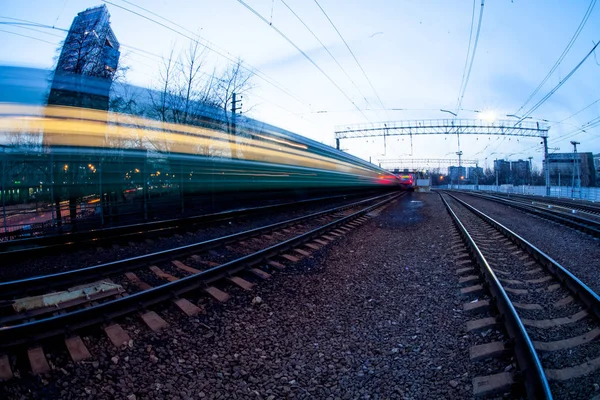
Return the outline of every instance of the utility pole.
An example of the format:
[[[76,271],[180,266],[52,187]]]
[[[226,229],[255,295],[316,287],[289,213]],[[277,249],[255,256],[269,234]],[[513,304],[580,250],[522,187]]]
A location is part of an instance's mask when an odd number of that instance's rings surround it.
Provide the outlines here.
[[[529,161],[529,184],[532,185],[532,161],[533,157],[531,156],[528,157]]]
[[[240,99],[237,99],[237,95],[234,91],[234,93],[232,93],[232,103],[231,107],[232,117],[232,130],[235,136],[236,127],[236,123],[237,111],[241,109],[242,103],[241,103],[243,96],[240,96]],[[237,104],[239,101],[240,105],[238,106]]]
[[[577,169],[578,175],[577,183],[579,187],[580,186],[579,179],[579,168],[576,168],[576,162],[579,160],[576,160],[577,154],[577,145],[581,143],[580,142],[574,141],[570,141],[570,142],[574,147],[573,158],[573,162],[572,183],[572,197],[574,197],[575,186],[576,184],[575,173]]]
[[[478,181],[479,175],[478,168],[478,164],[476,161],[475,174],[475,189],[476,191],[479,190],[479,185]]]
[[[460,181],[461,163],[463,152],[459,150],[457,153],[456,151],[456,153],[458,157],[458,172],[458,185],[460,185]]]
[[[548,151],[548,147],[547,138],[546,135],[543,139],[544,151],[545,173],[546,195],[550,197],[550,171],[549,166]]]
[[[388,124],[384,124],[385,129],[384,130],[383,136],[384,144],[384,157],[387,153],[387,148],[386,137],[388,132],[387,125]]]
[[[498,191],[498,187],[499,181],[498,183],[499,178],[498,171],[498,164],[497,159],[495,159],[494,166],[496,181],[496,191]]]

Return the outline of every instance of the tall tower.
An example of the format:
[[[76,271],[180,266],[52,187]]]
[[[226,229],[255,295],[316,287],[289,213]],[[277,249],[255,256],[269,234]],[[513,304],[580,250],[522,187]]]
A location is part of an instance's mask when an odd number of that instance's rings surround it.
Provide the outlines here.
[[[48,103],[52,104],[92,108],[104,110],[108,110],[108,104],[110,87],[117,69],[120,55],[119,49],[120,45],[110,26],[110,15],[105,4],[81,12],[75,17],[63,45],[56,67]]]

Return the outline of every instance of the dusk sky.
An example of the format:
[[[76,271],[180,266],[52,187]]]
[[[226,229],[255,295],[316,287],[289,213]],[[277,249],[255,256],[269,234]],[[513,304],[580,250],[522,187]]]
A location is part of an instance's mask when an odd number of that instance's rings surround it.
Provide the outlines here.
[[[339,89],[295,48],[266,23],[237,0],[110,0],[1,0],[0,23],[15,22],[8,17],[68,29],[76,14],[89,7],[106,4],[111,15],[112,28],[122,45],[122,63],[130,67],[126,77],[130,83],[150,87],[156,84],[160,59],[139,50],[165,57],[174,45],[178,51],[188,46],[189,39],[125,9],[134,11],[186,35],[196,32],[214,48],[232,58],[240,58],[295,96],[291,96],[257,76],[252,79],[256,87],[244,98],[244,109],[254,106],[248,115],[330,145],[334,145],[334,126],[358,123],[424,119],[451,118],[443,109],[455,111],[468,49],[473,0],[344,0],[318,0],[320,4],[346,41],[372,84],[373,88],[340,38],[314,0],[246,0],[247,4],[282,32],[314,61],[337,85]],[[479,118],[478,110],[506,119],[506,114],[515,114],[553,66],[575,33],[590,4],[590,0],[487,0],[484,8],[478,45],[459,118]],[[577,130],[600,115],[600,95],[600,54],[592,54],[555,94],[532,114],[533,119],[550,120],[550,147],[560,147],[560,152],[572,152],[571,139],[580,141],[579,151],[600,152],[600,127]],[[0,63],[52,68],[57,49],[67,33],[60,30],[2,24],[0,28]],[[494,158],[523,159],[532,156],[539,169],[543,155],[539,140],[480,136],[460,139],[464,159],[479,159],[479,166],[491,165]],[[593,9],[576,41],[553,75],[520,113],[526,112],[568,75],[600,39],[600,5]],[[353,139],[342,142],[342,149],[366,159],[409,158],[411,151],[408,138],[392,138],[384,156],[382,140]],[[416,158],[453,158],[457,150],[456,136],[421,136],[415,138],[412,156]],[[224,67],[228,61],[209,49],[205,73]],[[314,37],[286,6],[291,8],[325,45],[344,69],[345,74]],[[476,0],[473,37],[476,31],[482,0]],[[589,108],[571,118],[563,120],[591,104]],[[381,111],[383,107],[402,111]],[[363,116],[348,98],[363,112]]]

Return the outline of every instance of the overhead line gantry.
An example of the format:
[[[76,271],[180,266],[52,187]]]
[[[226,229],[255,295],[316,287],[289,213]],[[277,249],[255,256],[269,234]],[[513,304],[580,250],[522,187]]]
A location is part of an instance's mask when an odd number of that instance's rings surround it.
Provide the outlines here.
[[[410,136],[412,145],[412,135],[430,135],[434,134],[457,135],[459,151],[460,153],[460,135],[493,135],[502,136],[535,137],[542,138],[544,147],[544,157],[546,184],[546,194],[550,195],[550,184],[548,162],[548,146],[547,142],[549,126],[539,122],[504,120],[489,121],[477,119],[432,119],[428,120],[410,120],[348,125],[340,125],[335,127],[336,147],[340,150],[340,140],[345,139],[384,137],[384,149],[387,145],[386,138],[390,136]]]

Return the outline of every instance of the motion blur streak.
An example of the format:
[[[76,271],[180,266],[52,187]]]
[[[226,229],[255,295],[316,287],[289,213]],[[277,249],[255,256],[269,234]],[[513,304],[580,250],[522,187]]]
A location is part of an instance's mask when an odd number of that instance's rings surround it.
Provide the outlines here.
[[[215,130],[161,122],[128,115],[79,108],[48,106],[43,108],[9,104],[0,106],[0,128],[3,132],[15,134],[26,132],[30,135],[40,135],[47,146],[65,146],[107,148],[114,148],[135,139],[162,144],[168,152],[194,154],[194,149],[200,148],[209,149],[220,157],[233,158],[279,164],[285,164],[339,171],[368,176],[379,176],[381,172],[340,160],[336,160],[307,151],[308,146],[255,133],[250,130],[244,133],[250,137],[238,136],[230,139],[227,134]],[[258,138],[269,140],[261,142]]]

